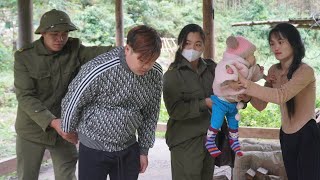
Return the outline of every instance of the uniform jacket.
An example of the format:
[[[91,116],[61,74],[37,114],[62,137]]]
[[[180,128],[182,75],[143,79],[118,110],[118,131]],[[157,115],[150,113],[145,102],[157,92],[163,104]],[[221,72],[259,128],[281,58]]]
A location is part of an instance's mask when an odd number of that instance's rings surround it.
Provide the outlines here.
[[[17,134],[23,138],[35,142],[51,145],[55,143],[57,135],[56,131],[49,126],[50,122],[55,118],[60,118],[61,110],[61,101],[67,90],[68,85],[77,73],[81,65],[98,55],[111,49],[111,47],[86,47],[82,45],[79,39],[73,38],[69,38],[65,46],[60,52],[53,54],[47,51],[43,43],[43,39],[41,38],[31,44],[19,50],[15,53],[14,70],[14,83],[16,90],[16,95],[18,102],[17,116],[15,126]]]
[[[245,89],[238,91],[234,90],[229,87],[224,87],[220,85],[227,80],[230,80],[237,81],[239,73],[247,79],[254,81],[258,81],[259,80],[263,77],[263,73],[260,71],[260,67],[256,64],[250,67],[250,63],[241,57],[228,53],[225,52],[223,58],[217,65],[215,71],[215,78],[212,85],[213,91],[216,96],[222,96],[226,97],[226,96],[230,99],[235,99],[236,95],[244,93]],[[232,69],[234,73],[232,74],[227,73],[226,67],[228,66]]]
[[[172,63],[164,75],[164,82],[163,95],[165,104],[170,117],[167,124],[166,141],[169,147],[170,148],[178,144],[195,137],[207,135],[206,133],[210,123],[210,114],[205,102],[205,98],[209,97],[213,94],[211,86],[214,78],[214,74],[213,72],[216,65],[212,60],[206,59],[200,59],[199,64],[198,73],[192,69],[191,65],[187,60],[183,58],[176,63]]]
[[[153,146],[155,139],[155,132],[156,126],[159,116],[162,87],[162,67],[156,62],[152,69],[143,75],[135,75],[129,68],[126,62],[123,47],[118,47],[109,52],[100,55],[82,67],[79,73],[69,86],[69,90],[62,102],[62,129],[66,132],[78,132],[80,142],[88,147],[99,150],[111,152],[124,150],[136,142],[136,130],[138,135],[138,141],[141,154],[147,154],[149,148]]]

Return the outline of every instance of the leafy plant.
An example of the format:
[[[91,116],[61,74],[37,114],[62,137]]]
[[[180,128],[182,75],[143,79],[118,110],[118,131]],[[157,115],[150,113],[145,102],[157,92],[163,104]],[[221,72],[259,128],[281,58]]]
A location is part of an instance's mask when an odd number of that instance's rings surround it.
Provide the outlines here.
[[[168,121],[169,117],[169,116],[165,107],[163,99],[162,98],[160,111],[159,118],[159,122],[163,122],[166,123]]]
[[[0,135],[1,133],[0,140],[0,159],[4,158],[5,157],[11,156],[15,154],[15,133],[10,123],[4,122],[0,120]]]
[[[114,33],[115,21],[115,16],[106,16],[105,12],[106,12],[110,11],[114,13],[110,8],[101,7],[95,6],[92,6],[85,8],[83,12],[77,16],[75,18],[75,22],[79,28],[79,31],[75,31],[74,33],[78,37],[79,37],[85,42],[96,45],[111,44],[115,43],[114,42],[115,32]]]
[[[281,117],[279,107],[278,105],[269,103],[266,109],[260,112],[258,111],[249,103],[247,108],[239,111],[242,117],[240,121],[240,126],[259,127],[272,127],[277,128],[275,127],[280,127],[281,123]]]
[[[11,69],[12,69],[13,62],[12,59],[13,59],[12,55],[11,50],[7,47],[1,42],[0,43],[0,71],[7,71]]]

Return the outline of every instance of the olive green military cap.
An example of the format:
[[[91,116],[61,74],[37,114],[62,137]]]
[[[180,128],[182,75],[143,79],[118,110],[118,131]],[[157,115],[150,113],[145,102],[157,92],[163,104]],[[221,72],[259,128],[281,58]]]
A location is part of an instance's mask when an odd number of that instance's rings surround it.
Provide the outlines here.
[[[77,28],[71,21],[69,15],[64,12],[59,10],[53,9],[43,14],[41,18],[39,27],[36,29],[35,34],[39,34],[42,32],[50,32],[55,31],[59,32],[72,31],[77,30]]]

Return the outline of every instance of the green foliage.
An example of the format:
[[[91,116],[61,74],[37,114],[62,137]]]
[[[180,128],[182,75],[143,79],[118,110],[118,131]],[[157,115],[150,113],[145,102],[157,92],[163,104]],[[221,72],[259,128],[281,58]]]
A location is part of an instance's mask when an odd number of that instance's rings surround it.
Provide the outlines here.
[[[40,12],[43,12],[40,14],[42,14],[46,11],[53,9],[57,9],[65,11],[67,11],[69,8],[70,7],[76,6],[77,5],[69,1],[61,0],[34,0],[33,4],[35,9],[40,8]]]
[[[167,123],[166,122],[168,121],[169,117],[168,113],[167,112],[166,107],[165,107],[163,99],[162,98],[161,104],[159,118],[159,122]]]
[[[240,126],[257,127],[272,127],[277,128],[275,127],[280,127],[281,123],[281,117],[279,107],[278,105],[269,103],[266,109],[261,112],[258,111],[249,103],[246,109],[240,110],[241,118],[240,122]],[[159,121],[160,122],[166,123],[168,121],[169,117],[165,107],[163,101],[162,101],[161,105]],[[320,105],[320,101],[318,101],[319,106]]]
[[[266,109],[261,112],[258,111],[249,103],[246,109],[241,110],[239,111],[241,115],[240,126],[257,127],[273,127],[275,128],[280,127],[281,123],[281,117],[279,107],[278,105],[269,103]]]
[[[5,122],[0,120],[0,135],[1,133],[0,140],[0,159],[2,159],[6,157],[11,156],[15,154],[15,133],[11,123]]]
[[[157,29],[162,37],[176,37],[184,25],[192,23],[202,24],[202,2],[198,1],[191,1],[188,3],[177,2],[181,6],[177,7],[177,3],[167,0],[156,2],[158,1],[151,1],[143,0],[139,1],[132,0],[125,1],[126,13],[128,17],[132,19],[135,24],[144,24],[149,25]]]
[[[165,132],[156,132],[155,134],[157,138],[165,138]]]
[[[320,108],[320,99],[316,99],[316,107]],[[319,97],[318,95],[317,97]]]
[[[115,28],[115,16],[105,16],[106,12],[112,11],[110,8],[94,6],[90,6],[90,7],[85,8],[83,12],[77,16],[76,15],[74,20],[78,27],[79,27],[79,31],[74,32],[75,36],[80,36],[83,41],[88,43],[97,45],[108,44],[113,44],[115,35],[114,26]]]
[[[140,1],[132,0],[126,0],[125,3],[125,5],[127,13],[133,21],[134,23],[139,24],[143,24],[143,19],[146,13],[147,14],[152,13],[152,9],[150,9],[151,7],[148,0],[138,0]]]
[[[0,1],[0,8],[7,8],[8,7],[13,8],[15,5],[16,7],[17,1],[18,0],[2,0],[4,1]]]
[[[159,32],[162,37],[174,37],[172,30],[176,28],[176,22],[175,18],[176,12],[174,9],[175,8],[174,4],[167,1],[162,1],[158,3],[150,1],[148,4],[149,6],[148,11],[145,12],[143,17],[142,17],[138,20],[138,24],[145,24],[149,25],[153,27],[157,27],[157,31]],[[129,17],[130,15],[130,11],[128,11],[127,13]],[[155,8],[159,6],[164,8]],[[161,15],[166,13],[166,16]]]
[[[0,73],[0,108],[15,108],[17,105],[13,84],[13,75],[12,71],[5,71]]]
[[[238,11],[242,11],[244,13],[239,13],[235,14],[240,18],[243,18],[243,20],[248,21],[256,20],[260,20],[268,18],[269,13],[266,7],[267,7],[266,4],[268,0],[264,1],[258,0],[246,0],[248,1],[243,2],[242,7],[246,7],[246,9],[245,10],[241,8],[242,9]]]
[[[15,117],[15,113],[17,105],[17,103],[13,89],[13,76],[12,71],[6,71],[0,73],[0,135],[1,133],[0,140],[0,159],[13,155],[14,155],[15,151],[15,133],[13,125]]]
[[[2,45],[2,41],[0,41],[0,71],[7,71],[11,69],[12,69],[13,63],[12,58],[13,60],[13,57],[10,49],[3,44]],[[2,39],[1,37],[0,40]]]

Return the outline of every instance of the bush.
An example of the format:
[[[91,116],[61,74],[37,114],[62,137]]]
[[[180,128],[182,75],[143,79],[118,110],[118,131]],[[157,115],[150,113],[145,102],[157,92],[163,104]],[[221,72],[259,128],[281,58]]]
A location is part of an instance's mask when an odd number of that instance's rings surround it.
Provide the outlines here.
[[[5,71],[1,71],[0,74],[0,132],[1,136],[0,137],[0,159],[10,156],[14,155],[15,151],[15,133],[13,123],[14,125],[15,120],[17,104],[17,101],[14,93],[13,82],[13,75],[12,68],[11,70]]]
[[[13,72],[9,70],[8,71],[2,72],[0,74],[0,109],[1,107],[8,108],[15,108],[17,105],[17,101],[15,95],[13,81]]]
[[[10,49],[4,45],[0,42],[0,71],[5,71],[9,70],[13,68],[13,57]]]
[[[159,122],[166,123],[168,121],[169,117],[169,116],[166,109],[163,99],[162,98],[161,104],[159,118]]]
[[[0,135],[1,133],[0,140],[0,159],[2,159],[11,156],[15,154],[15,133],[12,125],[6,121],[1,121],[1,118],[0,121]]]
[[[240,110],[241,117],[242,117],[240,121],[240,126],[257,127],[268,127],[279,128],[281,124],[281,117],[279,107],[279,105],[269,103],[265,110],[261,112],[257,111],[251,104],[248,104],[247,108],[243,110]]]
[[[108,7],[101,6],[103,7],[92,6],[85,8],[82,13],[81,13],[74,18],[75,23],[79,28],[79,30],[74,32],[75,36],[75,37],[79,37],[84,43],[95,45],[106,45],[113,44],[115,40],[114,38],[115,36],[115,17],[113,16],[109,16],[104,12],[109,12],[110,10],[113,14],[114,12],[115,11],[111,11]]]

